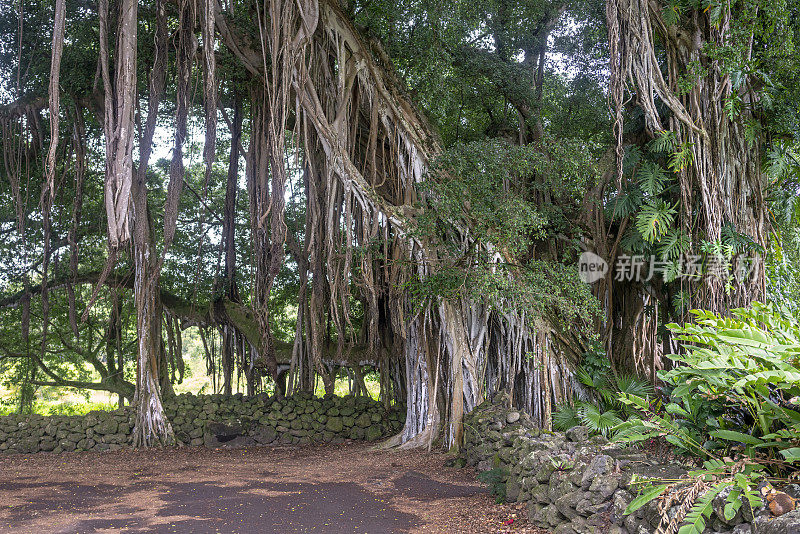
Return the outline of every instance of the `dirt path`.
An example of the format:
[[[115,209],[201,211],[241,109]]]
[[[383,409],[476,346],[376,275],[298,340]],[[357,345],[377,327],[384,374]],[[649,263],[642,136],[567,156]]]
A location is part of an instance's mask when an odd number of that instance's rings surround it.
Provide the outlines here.
[[[269,448],[230,450],[186,449],[141,452],[91,453],[0,457],[0,533],[107,533],[118,532],[179,533],[378,533],[411,532],[440,533],[529,532],[514,508],[496,505],[486,489],[475,480],[472,470],[443,467],[444,455],[417,451],[377,451],[362,443],[333,447]]]

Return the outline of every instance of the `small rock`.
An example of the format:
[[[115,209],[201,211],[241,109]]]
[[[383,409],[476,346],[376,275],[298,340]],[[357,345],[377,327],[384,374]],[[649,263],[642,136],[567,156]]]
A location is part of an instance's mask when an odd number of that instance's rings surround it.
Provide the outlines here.
[[[342,422],[342,418],[333,416],[335,417],[329,417],[326,426],[327,430],[334,433],[338,433],[342,431],[344,426]],[[329,413],[330,416],[330,410]]]
[[[516,411],[510,411],[506,416],[506,421],[508,424],[512,424],[520,420],[520,413]]]
[[[517,478],[511,477],[506,484],[506,502],[517,502],[521,491],[521,487]]]
[[[769,503],[769,509],[774,516],[781,516],[795,509],[795,500],[787,494],[783,492],[777,492],[768,496],[767,499]]]
[[[374,441],[378,439],[382,436],[382,428],[378,425],[374,425],[367,428],[365,432],[364,438],[368,441]]]
[[[588,429],[584,426],[579,426],[574,427],[570,429],[565,432],[566,437],[569,441],[578,443],[586,441],[588,439],[589,435]]]
[[[581,485],[584,489],[588,489],[596,477],[610,473],[614,465],[614,460],[608,455],[601,454],[594,457],[584,472],[581,481]]]
[[[783,488],[783,491],[790,496],[796,499],[800,499],[800,484],[790,484]]]
[[[270,426],[260,428],[258,432],[253,436],[256,442],[263,445],[269,444],[277,439],[277,432]]]

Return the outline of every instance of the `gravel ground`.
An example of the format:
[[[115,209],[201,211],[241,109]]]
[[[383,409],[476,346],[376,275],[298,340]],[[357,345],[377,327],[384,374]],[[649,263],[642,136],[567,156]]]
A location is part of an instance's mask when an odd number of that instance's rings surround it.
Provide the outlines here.
[[[494,533],[507,532],[546,533],[526,525],[524,506],[497,505],[470,469],[444,468],[445,455],[420,451],[377,450],[361,442],[347,445],[213,450],[201,448],[93,453],[20,455],[0,457],[0,533],[110,533],[114,532],[153,533],[393,533]]]

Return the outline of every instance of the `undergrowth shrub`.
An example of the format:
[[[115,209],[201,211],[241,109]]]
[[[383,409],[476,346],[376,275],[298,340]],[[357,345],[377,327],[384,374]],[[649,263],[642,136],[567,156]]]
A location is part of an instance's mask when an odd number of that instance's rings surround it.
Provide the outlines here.
[[[681,326],[673,324],[668,325],[685,350],[684,354],[668,356],[676,363],[674,369],[658,373],[670,398],[663,405],[635,394],[621,393],[618,399],[636,414],[612,429],[617,442],[634,443],[653,438],[663,438],[680,452],[698,457],[703,466],[689,473],[683,481],[647,488],[627,509],[628,514],[655,498],[674,499],[676,493],[688,504],[669,522],[668,531],[684,534],[701,533],[711,513],[711,501],[726,488],[732,487],[724,511],[726,519],[733,518],[744,503],[760,504],[761,498],[756,489],[760,481],[785,476],[800,459],[800,406],[796,403],[800,390],[800,325],[795,317],[773,305],[754,303],[750,308],[732,310],[730,318],[700,310],[694,310],[695,321]],[[675,525],[687,521],[679,531]]]
[[[587,400],[573,399],[571,403],[565,403],[557,407],[552,416],[552,424],[555,429],[564,431],[578,425],[583,425],[593,434],[608,436],[612,428],[617,426],[634,413],[619,397],[623,393],[648,398],[653,392],[653,386],[646,381],[631,375],[612,373],[608,360],[604,358],[606,365],[597,365],[595,357],[585,360],[576,371],[576,378],[584,387],[589,397]]]
[[[509,475],[508,470],[500,467],[496,467],[476,475],[478,479],[488,485],[490,492],[495,498],[495,501],[498,505],[504,503],[506,499],[506,485]]]

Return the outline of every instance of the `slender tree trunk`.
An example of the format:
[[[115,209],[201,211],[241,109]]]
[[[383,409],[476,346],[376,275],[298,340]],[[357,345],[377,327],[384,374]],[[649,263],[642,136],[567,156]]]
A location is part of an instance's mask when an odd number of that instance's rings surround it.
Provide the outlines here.
[[[133,214],[134,298],[137,315],[137,376],[134,403],[137,412],[134,433],[134,447],[148,447],[157,443],[164,445],[174,443],[172,428],[163,411],[162,392],[170,390],[168,377],[164,374],[165,364],[163,353],[162,324],[163,311],[160,299],[159,279],[163,255],[159,255],[155,248],[153,231],[148,204],[146,175],[160,102],[164,92],[167,46],[167,31],[163,0],[159,0],[157,7],[156,49],[153,69],[151,74],[147,121],[141,143],[139,168],[132,185],[133,201]],[[165,210],[165,241],[171,240],[170,227],[174,222],[168,199],[168,206]],[[168,197],[174,194],[173,176],[171,172]]]
[[[240,300],[236,276],[236,246],[235,239],[236,203],[238,187],[239,157],[239,147],[241,136],[242,121],[241,96],[235,91],[234,96],[234,114],[231,126],[231,145],[224,206],[223,229],[222,237],[225,257],[224,276],[224,283],[227,299],[239,304]],[[234,327],[225,327],[223,334],[223,349],[222,360],[224,393],[229,396],[232,392],[232,383],[235,353],[239,337]]]

